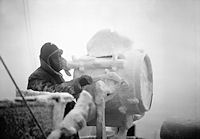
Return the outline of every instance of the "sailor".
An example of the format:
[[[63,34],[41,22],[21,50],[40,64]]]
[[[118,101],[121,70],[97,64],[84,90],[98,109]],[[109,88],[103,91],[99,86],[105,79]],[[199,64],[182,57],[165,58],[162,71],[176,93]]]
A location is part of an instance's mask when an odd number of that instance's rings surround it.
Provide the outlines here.
[[[29,76],[27,89],[31,89],[35,91],[39,91],[56,92],[67,92],[71,94],[77,99],[82,91],[83,87],[92,83],[93,82],[91,77],[86,75],[82,75],[81,77],[74,79],[70,81],[65,81],[62,76],[60,72],[63,68],[65,65],[65,71],[67,75],[71,76],[70,72],[66,69],[66,63],[67,61],[62,57],[63,51],[64,50],[59,49],[56,45],[49,42],[47,42],[41,47],[40,54],[40,62],[41,64],[39,68],[38,68]],[[76,102],[69,102],[66,107],[64,116],[74,107],[75,103]],[[72,138],[79,139],[78,133],[74,135],[72,135]]]

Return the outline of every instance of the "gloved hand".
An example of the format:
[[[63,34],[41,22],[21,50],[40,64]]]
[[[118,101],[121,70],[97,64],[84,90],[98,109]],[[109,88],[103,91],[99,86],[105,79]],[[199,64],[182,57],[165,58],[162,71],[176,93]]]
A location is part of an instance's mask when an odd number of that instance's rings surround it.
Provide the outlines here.
[[[90,94],[93,98],[94,100],[95,98],[96,88],[96,84],[93,82],[92,84],[84,86],[83,90],[87,91],[89,94],[90,92]]]
[[[74,79],[74,83],[73,84],[75,93],[81,93],[82,90],[84,86],[89,85],[93,83],[93,80],[90,76],[86,75],[82,75],[82,76],[76,79]]]
[[[79,84],[80,82],[81,87],[85,87],[84,86],[92,84],[93,80],[90,76],[86,75],[82,75],[79,79]]]

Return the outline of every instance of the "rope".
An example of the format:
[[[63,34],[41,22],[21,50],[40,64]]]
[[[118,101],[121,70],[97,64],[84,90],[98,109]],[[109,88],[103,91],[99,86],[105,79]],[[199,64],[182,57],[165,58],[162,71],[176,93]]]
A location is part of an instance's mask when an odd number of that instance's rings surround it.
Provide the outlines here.
[[[23,10],[24,10],[23,12],[25,24],[27,37],[27,45],[30,57],[30,58],[33,62],[32,68],[36,66],[38,64],[35,63],[37,63],[35,59],[32,59],[33,56],[34,58],[34,54],[35,54],[33,50],[33,46],[32,48],[33,45],[32,32],[31,20],[29,19],[31,18],[29,5],[29,0],[22,0],[23,4]],[[34,64],[35,66],[33,66]]]

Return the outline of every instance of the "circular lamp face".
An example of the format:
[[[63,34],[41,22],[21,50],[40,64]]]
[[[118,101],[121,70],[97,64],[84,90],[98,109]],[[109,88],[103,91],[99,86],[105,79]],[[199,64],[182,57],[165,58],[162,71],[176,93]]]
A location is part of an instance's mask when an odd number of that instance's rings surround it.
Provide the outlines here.
[[[144,110],[149,110],[151,106],[153,93],[153,82],[151,66],[150,60],[148,56],[145,56],[144,58],[144,62],[142,62],[141,71],[140,77],[140,81],[141,97],[143,105],[143,107],[146,109]]]

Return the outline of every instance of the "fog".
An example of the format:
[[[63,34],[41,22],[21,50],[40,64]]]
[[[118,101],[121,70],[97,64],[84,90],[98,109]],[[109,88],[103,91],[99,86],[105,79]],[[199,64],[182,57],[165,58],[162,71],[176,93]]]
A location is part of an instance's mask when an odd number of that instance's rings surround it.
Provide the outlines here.
[[[69,60],[71,60],[72,55],[79,57],[86,54],[86,46],[91,37],[98,31],[102,29],[111,29],[129,38],[134,42],[133,47],[144,49],[150,57],[152,63],[154,83],[154,92],[152,108],[142,119],[136,122],[136,135],[140,137],[149,138],[159,138],[159,130],[161,125],[164,120],[170,117],[174,117],[190,119],[199,119],[200,111],[199,107],[200,105],[200,20],[200,1],[198,0],[111,0],[61,0],[57,1],[51,0],[0,0],[0,54],[3,58],[20,88],[21,89],[26,89],[28,77],[39,65],[39,54],[41,46],[46,42],[51,42],[55,44],[60,48],[64,50],[63,56]],[[15,97],[15,88],[1,63],[0,66],[0,99],[11,99]]]

